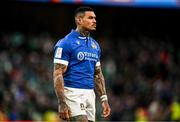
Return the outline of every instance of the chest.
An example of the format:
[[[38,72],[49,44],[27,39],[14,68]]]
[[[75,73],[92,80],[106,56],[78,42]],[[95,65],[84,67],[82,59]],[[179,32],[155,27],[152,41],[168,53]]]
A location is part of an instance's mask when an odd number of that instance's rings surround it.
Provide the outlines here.
[[[98,53],[98,47],[94,42],[89,40],[90,41],[80,40],[75,40],[75,41],[72,46],[73,46],[72,54],[71,58],[72,56],[72,60],[79,61],[90,61],[97,62],[98,58],[99,58]]]

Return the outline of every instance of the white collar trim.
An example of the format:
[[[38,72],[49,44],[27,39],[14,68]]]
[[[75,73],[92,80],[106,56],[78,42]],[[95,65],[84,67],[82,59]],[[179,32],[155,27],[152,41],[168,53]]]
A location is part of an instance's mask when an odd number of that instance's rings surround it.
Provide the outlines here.
[[[86,37],[82,37],[80,36],[77,38],[82,39],[86,39]]]

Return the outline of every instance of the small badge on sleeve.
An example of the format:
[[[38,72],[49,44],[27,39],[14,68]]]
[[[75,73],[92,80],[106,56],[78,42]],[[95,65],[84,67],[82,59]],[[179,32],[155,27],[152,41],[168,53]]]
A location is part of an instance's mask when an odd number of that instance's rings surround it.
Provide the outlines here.
[[[60,48],[58,47],[56,51],[55,58],[61,58],[62,54],[62,48]]]

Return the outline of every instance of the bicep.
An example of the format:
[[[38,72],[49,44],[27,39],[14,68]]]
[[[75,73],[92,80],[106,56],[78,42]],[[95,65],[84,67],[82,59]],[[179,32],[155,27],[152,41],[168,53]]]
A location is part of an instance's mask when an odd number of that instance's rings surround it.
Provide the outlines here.
[[[62,64],[58,63],[54,63],[54,74],[53,72],[54,77],[58,75],[62,75],[66,72],[67,68],[67,65]]]
[[[98,78],[102,76],[102,71],[101,66],[96,66],[95,69],[95,78]]]

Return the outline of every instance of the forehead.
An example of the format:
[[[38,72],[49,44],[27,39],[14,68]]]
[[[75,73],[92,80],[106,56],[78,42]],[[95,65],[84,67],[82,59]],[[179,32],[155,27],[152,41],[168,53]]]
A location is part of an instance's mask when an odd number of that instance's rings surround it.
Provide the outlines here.
[[[89,16],[96,17],[95,13],[92,11],[86,11],[84,15],[84,16],[89,17]]]

